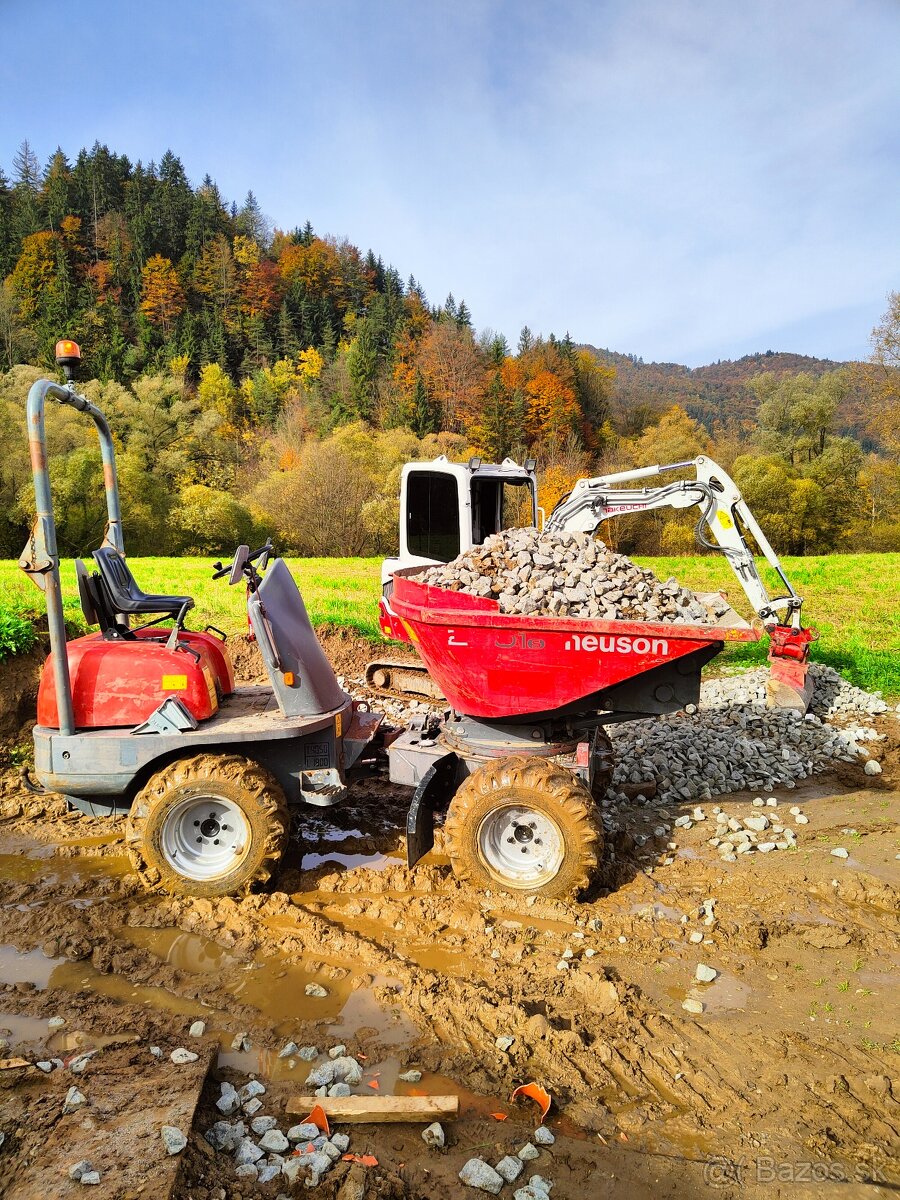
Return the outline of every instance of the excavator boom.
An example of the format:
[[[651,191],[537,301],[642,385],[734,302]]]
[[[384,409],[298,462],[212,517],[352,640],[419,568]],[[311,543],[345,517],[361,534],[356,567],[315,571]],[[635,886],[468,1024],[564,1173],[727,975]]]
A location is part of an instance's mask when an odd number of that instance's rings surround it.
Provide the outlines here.
[[[812,689],[807,677],[809,645],[814,635],[801,624],[802,599],[792,587],[779,559],[730,476],[712,460],[702,455],[695,459],[671,464],[650,466],[577,481],[569,493],[558,502],[545,526],[549,531],[594,532],[602,522],[618,515],[641,513],[664,507],[683,509],[697,506],[703,508],[695,530],[701,545],[724,554],[755,611],[770,635],[770,660],[769,703],[774,706],[807,709]],[[744,532],[750,533],[770,566],[777,572],[786,594],[771,598],[759,573]],[[694,470],[694,478],[676,480],[653,487],[630,488],[621,486],[675,471]],[[703,529],[712,535],[711,542]]]

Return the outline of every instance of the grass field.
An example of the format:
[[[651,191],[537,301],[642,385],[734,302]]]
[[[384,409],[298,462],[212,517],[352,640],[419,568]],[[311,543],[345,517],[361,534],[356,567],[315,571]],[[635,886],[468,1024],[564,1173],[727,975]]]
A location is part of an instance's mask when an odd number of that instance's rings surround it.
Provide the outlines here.
[[[812,648],[812,657],[837,668],[856,684],[900,697],[900,554],[867,554],[785,559],[786,573],[805,602],[804,619],[819,631],[820,639]],[[368,638],[380,640],[377,622],[380,559],[288,559],[314,624],[348,626]],[[132,571],[145,591],[192,594],[197,606],[190,623],[197,628],[210,622],[233,634],[247,627],[243,587],[228,587],[224,580],[212,581],[210,560],[203,558],[131,558]],[[11,560],[0,560],[0,656],[28,647],[32,621],[43,613],[42,596]],[[662,578],[672,575],[694,590],[724,590],[743,616],[751,615],[745,596],[726,563],[720,557],[697,557],[638,559]],[[68,620],[75,631],[84,625],[77,597],[73,563],[66,561],[61,572]],[[764,662],[766,641],[728,647],[716,662]],[[778,580],[767,567],[762,571],[768,587],[775,589]]]

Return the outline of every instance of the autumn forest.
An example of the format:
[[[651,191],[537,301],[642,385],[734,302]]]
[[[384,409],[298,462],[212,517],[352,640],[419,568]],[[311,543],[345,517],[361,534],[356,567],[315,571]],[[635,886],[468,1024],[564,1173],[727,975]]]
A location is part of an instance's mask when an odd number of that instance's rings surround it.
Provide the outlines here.
[[[26,537],[32,503],[23,411],[29,385],[51,369],[56,339],[70,336],[83,347],[83,390],[107,412],[117,439],[127,546],[134,554],[225,553],[236,543],[272,533],[284,549],[299,553],[353,555],[388,551],[396,540],[398,470],[411,457],[533,457],[538,461],[543,504],[548,510],[579,475],[712,453],[732,473],[778,549],[791,553],[900,549],[900,444],[891,412],[900,399],[900,295],[889,296],[865,363],[838,363],[772,351],[692,370],[574,343],[564,330],[542,335],[523,327],[514,345],[476,321],[462,298],[430,299],[416,278],[343,239],[319,233],[311,222],[282,230],[262,212],[251,191],[240,205],[223,197],[209,175],[195,187],[171,150],[156,163],[135,163],[99,144],[70,160],[60,149],[42,166],[26,141],[0,180],[0,429],[7,451],[0,463],[0,556],[17,556]],[[53,413],[48,428],[62,553],[82,552],[97,544],[104,513],[98,448],[87,425],[67,410]],[[620,520],[610,534],[622,550],[651,554],[694,552],[693,518],[656,516]]]

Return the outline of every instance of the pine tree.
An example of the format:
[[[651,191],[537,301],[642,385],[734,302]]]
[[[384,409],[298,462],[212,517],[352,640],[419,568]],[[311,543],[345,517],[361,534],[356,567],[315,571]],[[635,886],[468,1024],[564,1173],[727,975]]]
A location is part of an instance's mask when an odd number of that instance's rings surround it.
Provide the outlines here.
[[[253,192],[248,191],[245,201],[237,215],[236,226],[239,233],[255,242],[262,249],[267,249],[271,240],[271,229],[269,221],[262,212]]]
[[[12,270],[17,257],[18,243],[14,227],[13,194],[5,174],[0,169],[0,280],[4,279]]]
[[[534,347],[534,338],[529,327],[525,324],[520,333],[517,350],[520,356],[527,354]]]
[[[279,313],[276,346],[278,355],[282,358],[296,358],[302,348],[297,336],[293,321],[286,301],[282,303]]]
[[[356,323],[357,334],[347,356],[347,364],[351,385],[352,397],[357,416],[365,420],[369,420],[373,412],[379,357],[376,331],[369,318],[365,318]]]
[[[51,230],[58,231],[64,217],[74,212],[70,197],[71,168],[67,158],[59,146],[48,163],[44,179],[44,211]]]
[[[471,315],[465,300],[461,300],[456,315],[456,323],[459,328],[463,328],[472,329],[472,324]]]
[[[167,150],[160,161],[158,185],[153,191],[151,203],[155,226],[155,240],[157,252],[177,263],[185,251],[187,226],[194,198],[182,162],[171,150]]]
[[[42,227],[40,207],[40,192],[42,180],[38,160],[28,141],[24,140],[21,144],[13,160],[14,181],[13,190],[13,218],[15,235],[20,240],[39,231]]]
[[[423,437],[427,434],[438,432],[438,417],[435,406],[430,400],[421,371],[417,369],[412,396],[412,407],[413,413],[412,428],[419,437]]]

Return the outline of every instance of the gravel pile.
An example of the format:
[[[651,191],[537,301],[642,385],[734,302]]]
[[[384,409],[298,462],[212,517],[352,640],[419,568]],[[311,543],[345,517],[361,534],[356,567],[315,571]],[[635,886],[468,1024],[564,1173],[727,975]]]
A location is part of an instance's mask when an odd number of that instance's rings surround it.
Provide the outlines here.
[[[625,556],[614,552],[589,534],[538,532],[534,527],[504,530],[448,563],[427,569],[419,578],[429,585],[497,599],[501,612],[529,615],[546,614],[564,617],[638,621],[671,624],[711,624],[729,608],[725,601],[717,601],[711,610],[692,592],[671,578],[662,583],[651,571],[638,567]]]
[[[616,762],[607,805],[627,798],[621,786],[650,782],[654,803],[694,802],[745,789],[793,788],[797,782],[830,769],[836,761],[853,762],[870,759],[872,745],[884,739],[871,725],[850,722],[838,727],[822,718],[886,712],[887,706],[878,696],[864,692],[845,681],[830,668],[814,663],[811,668],[815,684],[813,710],[802,717],[797,712],[765,708],[765,668],[702,684],[700,710],[608,727]]]
[[[203,1135],[213,1149],[231,1158],[237,1179],[247,1182],[280,1186],[284,1180],[289,1187],[315,1188],[349,1149],[349,1134],[337,1131],[325,1136],[313,1122],[300,1122],[281,1130],[277,1118],[261,1111],[268,1099],[266,1086],[252,1079],[240,1089],[222,1081],[216,1107],[222,1115]],[[338,1045],[328,1050],[328,1057],[312,1069],[305,1081],[317,1096],[347,1095],[362,1081],[363,1069],[356,1059],[346,1054],[346,1046]],[[316,1046],[299,1048],[289,1041],[278,1056],[295,1065],[294,1054],[307,1062],[322,1058]]]
[[[880,692],[869,693],[851,684],[832,668],[826,665],[813,662],[810,666],[810,675],[815,683],[810,711],[823,718],[831,718],[855,714],[878,715],[888,711],[890,707],[884,700]],[[768,668],[758,668],[727,678],[711,680],[702,684],[701,706],[707,708],[738,704],[765,706]]]

